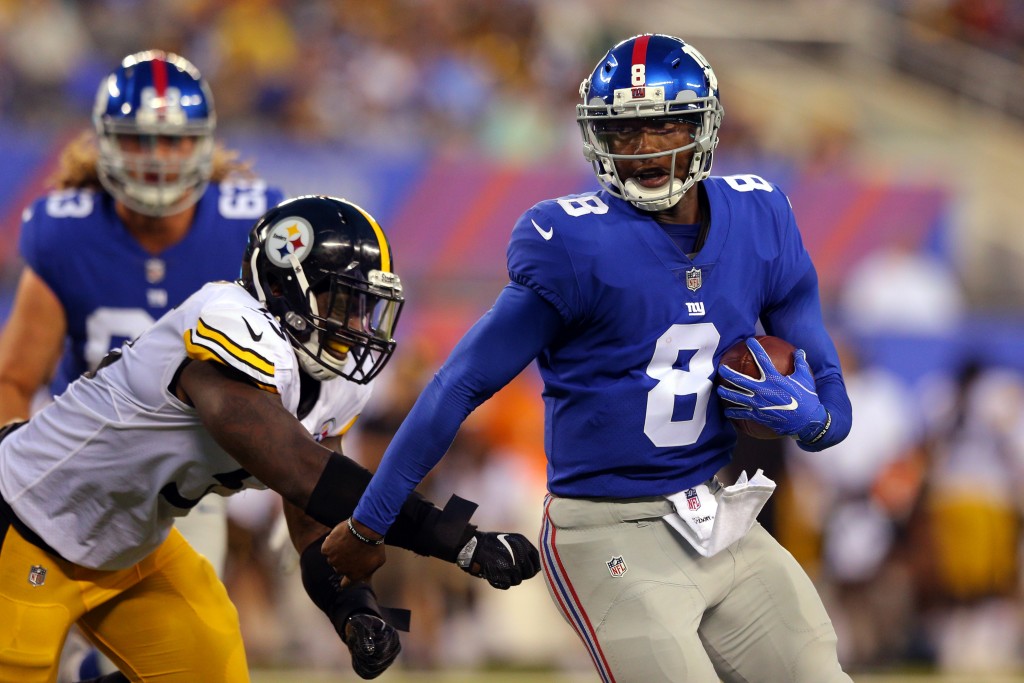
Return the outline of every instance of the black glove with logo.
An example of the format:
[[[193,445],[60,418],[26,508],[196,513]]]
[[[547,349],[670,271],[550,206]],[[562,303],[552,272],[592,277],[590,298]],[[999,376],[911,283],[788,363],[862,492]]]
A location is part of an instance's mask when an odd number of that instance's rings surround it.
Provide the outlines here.
[[[491,532],[476,531],[473,536],[459,552],[457,563],[463,570],[474,576],[486,579],[493,587],[504,590],[536,575],[541,567],[538,551],[526,537],[517,533]]]
[[[363,679],[376,678],[393,663],[401,648],[398,630],[408,631],[409,611],[381,607],[371,586],[366,582],[352,583],[341,589],[339,579],[320,550],[326,534],[308,545],[299,558],[303,585],[311,599],[328,617],[335,630],[350,652],[354,671]]]
[[[363,679],[373,679],[385,671],[394,661],[401,649],[398,631],[379,617],[368,613],[356,613],[346,619],[342,639],[350,651],[353,670]]]

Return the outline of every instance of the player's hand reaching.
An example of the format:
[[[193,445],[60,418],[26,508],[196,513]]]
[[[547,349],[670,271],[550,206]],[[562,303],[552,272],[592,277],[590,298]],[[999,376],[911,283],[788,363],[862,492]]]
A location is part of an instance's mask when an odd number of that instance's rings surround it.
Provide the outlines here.
[[[783,375],[777,370],[768,354],[756,339],[750,338],[745,341],[761,371],[761,378],[752,378],[724,365],[719,366],[719,376],[726,381],[717,388],[718,397],[733,405],[725,409],[725,415],[731,419],[747,419],[766,426],[781,435],[793,435],[802,441],[810,442],[823,433],[829,420],[828,414],[815,392],[815,384],[803,350],[799,349],[794,352],[794,369],[791,375]]]
[[[486,579],[493,587],[504,590],[536,575],[540,568],[539,552],[527,538],[517,533],[487,532],[477,531],[459,553],[457,563],[465,571],[474,576]]]
[[[386,562],[385,548],[381,536],[355,520],[351,518],[336,525],[328,535],[321,546],[321,550],[330,565],[341,579],[342,586],[352,582],[368,581],[374,572]]]

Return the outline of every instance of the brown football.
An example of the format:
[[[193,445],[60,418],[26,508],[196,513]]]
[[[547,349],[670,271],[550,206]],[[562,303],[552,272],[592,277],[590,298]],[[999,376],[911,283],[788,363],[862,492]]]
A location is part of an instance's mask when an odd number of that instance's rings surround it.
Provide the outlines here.
[[[784,339],[772,336],[763,335],[755,337],[766,351],[778,371],[784,375],[791,375],[794,369],[793,352],[797,349]],[[740,340],[722,354],[719,363],[750,377],[759,378],[760,372],[752,354],[746,346],[745,340]],[[737,430],[758,439],[774,439],[781,436],[764,425],[748,420],[731,420]],[[716,381],[721,381],[716,374]]]

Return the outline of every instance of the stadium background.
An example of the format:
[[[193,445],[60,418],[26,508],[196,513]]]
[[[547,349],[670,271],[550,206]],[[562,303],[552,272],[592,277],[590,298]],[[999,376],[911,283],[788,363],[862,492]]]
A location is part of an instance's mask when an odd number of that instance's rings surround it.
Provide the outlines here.
[[[219,116],[218,137],[289,194],[324,193],[346,196],[373,213],[389,233],[408,296],[397,353],[371,409],[357,427],[351,450],[371,467],[421,385],[505,283],[504,250],[514,218],[538,199],[590,189],[595,181],[581,155],[573,114],[579,82],[611,43],[645,29],[677,34],[699,47],[717,69],[726,113],[715,174],[759,173],[789,194],[821,279],[826,316],[864,390],[855,396],[855,414],[872,422],[840,458],[810,463],[779,443],[744,444],[743,465],[764,468],[784,484],[761,520],[794,552],[818,583],[844,641],[843,657],[855,673],[919,671],[984,676],[1019,674],[1022,650],[1019,506],[1024,460],[1024,239],[1020,179],[1024,177],[1024,6],[1012,0],[709,0],[701,1],[517,0],[485,3],[468,0],[186,0],[0,0],[0,318],[5,316],[19,269],[16,250],[20,211],[44,190],[62,146],[87,125],[96,83],[126,54],[152,46],[181,52],[211,81]],[[486,590],[446,567],[393,552],[378,581],[381,594],[415,611],[414,631],[390,680],[458,680],[415,672],[507,670],[514,680],[588,680],[588,665],[569,628],[555,616],[540,579],[506,594]],[[354,679],[325,621],[301,596],[290,555],[273,548],[273,500],[253,495],[234,502],[229,586],[240,610],[254,668],[341,671],[328,680]],[[481,502],[480,523],[536,533],[543,486],[540,406],[531,369],[471,419],[427,488],[436,500],[455,490]],[[934,528],[951,518],[973,520],[951,540]],[[313,673],[291,679],[268,673],[257,681],[318,680]],[[972,420],[978,431],[953,429]]]

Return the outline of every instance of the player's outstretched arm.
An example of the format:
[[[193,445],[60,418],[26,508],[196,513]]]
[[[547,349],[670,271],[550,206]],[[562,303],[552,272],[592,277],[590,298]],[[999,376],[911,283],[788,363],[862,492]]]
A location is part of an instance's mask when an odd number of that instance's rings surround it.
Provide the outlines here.
[[[381,536],[353,519],[349,529],[349,519],[372,474],[344,456],[317,443],[294,416],[283,407],[277,395],[259,389],[224,366],[212,361],[191,361],[181,372],[176,390],[180,399],[194,406],[205,428],[247,471],[316,521],[333,529],[322,547],[338,574],[355,581],[367,580],[385,561],[384,545],[375,543]],[[465,570],[490,582],[494,587],[507,588],[535,575],[539,567],[536,548],[521,534],[478,531],[468,520],[476,506],[455,496],[443,510],[414,493],[407,498],[386,539],[389,544],[455,563],[471,541],[477,540]]]
[[[214,361],[190,361],[180,370],[176,391],[179,398],[194,407],[203,425],[218,444],[252,475],[301,509],[306,510],[318,481],[333,453],[314,440],[296,418],[285,409],[278,395],[258,388],[226,366]]]

